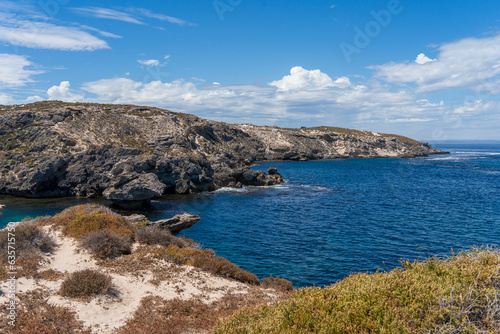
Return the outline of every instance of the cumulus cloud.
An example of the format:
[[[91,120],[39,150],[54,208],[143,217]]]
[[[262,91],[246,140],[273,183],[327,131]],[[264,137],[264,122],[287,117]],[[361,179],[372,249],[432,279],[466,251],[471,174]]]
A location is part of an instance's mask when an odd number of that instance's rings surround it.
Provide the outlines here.
[[[482,38],[469,38],[450,43],[444,44],[438,48],[439,54],[435,62],[424,56],[419,56],[416,62],[396,63],[389,63],[382,65],[368,67],[376,71],[375,76],[393,84],[416,83],[418,92],[429,92],[458,87],[462,87],[470,89],[480,89],[484,81],[497,77],[500,73],[500,35]]]
[[[17,55],[11,54],[0,54],[0,86],[9,87],[16,87],[25,85],[26,83],[33,82],[32,76],[34,75],[43,73],[44,71],[28,69],[34,66],[35,64],[28,60],[26,56]]]
[[[279,80],[271,82],[270,85],[278,88],[279,91],[286,91],[303,89],[312,90],[319,89],[323,89],[334,86],[333,80],[326,74],[321,72],[320,70],[307,70],[300,66],[295,66],[290,71],[290,75],[288,75]]]
[[[424,53],[420,53],[417,57],[415,61],[417,64],[421,64],[422,65],[427,63],[430,62],[436,61],[436,59],[431,59],[427,57]]]
[[[49,97],[49,100],[59,100],[68,102],[72,102],[81,101],[85,98],[81,95],[75,94],[70,91],[70,82],[68,81],[62,81],[59,86],[54,86],[48,89],[47,93]]]
[[[84,84],[82,89],[93,95],[89,100],[107,103],[124,103],[152,105],[182,112],[195,113],[199,116],[229,122],[265,124],[267,125],[296,126],[299,121],[301,125],[316,124],[334,124],[346,126],[357,127],[381,120],[398,120],[406,119],[415,122],[419,119],[430,119],[428,115],[443,113],[448,107],[440,102],[432,102],[420,99],[410,90],[392,90],[375,80],[357,84],[352,83],[347,76],[333,79],[319,70],[307,70],[300,67],[294,67],[289,74],[267,86],[253,85],[223,85],[217,82],[209,83],[198,80],[191,82],[180,80],[169,82],[156,81],[144,83],[125,78],[106,79]]]
[[[20,20],[8,15],[0,14],[0,40],[13,45],[31,48],[48,49],[79,51],[91,51],[99,49],[108,49],[109,47],[106,42],[80,29],[73,27],[58,26],[51,23]]]

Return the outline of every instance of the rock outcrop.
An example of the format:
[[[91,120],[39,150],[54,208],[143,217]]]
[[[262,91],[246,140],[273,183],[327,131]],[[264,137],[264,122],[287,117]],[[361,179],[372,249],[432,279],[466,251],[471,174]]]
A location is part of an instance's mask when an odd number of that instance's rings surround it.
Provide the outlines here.
[[[200,216],[187,213],[183,213],[175,216],[171,218],[148,223],[148,225],[155,225],[159,227],[164,229],[168,229],[173,235],[177,235],[181,231],[190,227],[197,223],[201,218]]]
[[[287,129],[249,125],[234,125],[202,119],[192,115],[171,112],[163,109],[125,105],[113,105],[70,103],[48,101],[16,106],[0,106],[0,194],[31,197],[85,196],[89,197],[104,196],[123,206],[136,206],[163,194],[170,193],[187,194],[213,190],[225,186],[240,187],[246,185],[269,185],[284,182],[275,168],[266,172],[250,170],[250,166],[260,160],[301,160],[358,157],[412,157],[443,153],[426,144],[401,136],[327,127]]]

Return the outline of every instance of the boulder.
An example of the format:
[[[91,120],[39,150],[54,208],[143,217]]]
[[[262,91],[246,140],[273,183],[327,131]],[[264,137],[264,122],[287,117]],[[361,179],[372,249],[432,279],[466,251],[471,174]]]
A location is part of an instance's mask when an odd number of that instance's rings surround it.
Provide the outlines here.
[[[187,213],[183,213],[175,216],[171,218],[148,223],[148,225],[156,225],[161,228],[168,229],[171,233],[175,235],[179,233],[179,232],[192,226],[202,218],[200,216]]]
[[[114,205],[124,209],[137,209],[148,205],[150,200],[160,197],[165,192],[166,185],[161,182],[156,174],[150,173],[142,174],[130,181],[117,187],[111,187],[106,189],[103,193],[104,197],[112,201]]]

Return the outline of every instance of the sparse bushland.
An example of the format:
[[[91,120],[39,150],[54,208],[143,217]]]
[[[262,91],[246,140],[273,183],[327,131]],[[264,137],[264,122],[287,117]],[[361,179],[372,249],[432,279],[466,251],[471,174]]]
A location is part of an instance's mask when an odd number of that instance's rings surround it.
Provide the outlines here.
[[[24,294],[18,294],[19,300],[18,306],[16,311],[15,326],[8,324],[9,319],[5,315],[10,312],[6,309],[9,304],[4,304],[0,305],[0,314],[4,314],[0,318],[0,328],[6,330],[5,333],[20,334],[65,334],[72,333],[91,334],[90,329],[84,327],[82,323],[77,320],[74,312],[65,307],[50,304],[46,301],[51,296],[38,290]]]
[[[127,236],[122,236],[111,230],[103,229],[101,230],[95,230],[81,236],[79,240],[79,243],[81,247],[87,250],[97,258],[101,259],[110,258],[115,258],[127,254],[131,254],[133,241]]]
[[[107,275],[96,270],[89,269],[85,269],[73,273],[62,282],[59,292],[64,297],[87,299],[97,295],[103,295],[107,294],[114,295],[117,293],[113,288],[112,280],[111,276]]]
[[[37,226],[34,222],[28,219],[16,225],[15,230],[11,232],[10,237],[14,239],[14,243],[10,245],[15,247],[16,266],[18,274],[27,277],[32,277],[36,275],[36,271],[39,262],[42,258],[42,253],[49,253],[54,251],[57,246],[53,239],[41,228]],[[0,279],[7,278],[8,255],[9,237],[9,231],[3,228],[0,232]]]
[[[500,333],[500,278],[499,273],[500,251],[492,249],[477,249],[444,259],[433,257],[423,262],[400,261],[403,267],[389,272],[370,274],[354,274],[326,288],[311,287],[298,290],[288,300],[268,306],[242,310],[231,318],[218,324],[215,333],[462,333]]]

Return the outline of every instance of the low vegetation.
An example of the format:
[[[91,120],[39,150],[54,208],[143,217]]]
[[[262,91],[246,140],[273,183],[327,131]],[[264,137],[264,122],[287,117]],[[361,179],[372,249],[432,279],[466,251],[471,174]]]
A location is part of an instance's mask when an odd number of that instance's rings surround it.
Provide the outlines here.
[[[196,244],[191,240],[185,238],[173,236],[168,230],[162,229],[155,225],[147,226],[138,229],[135,234],[135,240],[141,244],[150,245],[158,245],[166,247],[170,245],[174,245],[181,248],[186,247],[196,247]]]
[[[15,255],[16,259],[15,264],[18,274],[27,277],[31,277],[35,276],[39,261],[42,259],[42,253],[52,253],[57,246],[55,242],[43,229],[39,227],[31,220],[25,220],[15,226],[15,230],[11,231],[10,237],[15,239],[14,244],[10,245],[15,247]],[[3,228],[0,232],[0,279],[7,278],[8,255],[9,237],[9,230]]]
[[[212,329],[219,319],[228,317],[241,308],[261,305],[271,301],[268,295],[254,291],[246,294],[230,294],[225,296],[219,300],[208,304],[197,299],[187,300],[176,299],[166,300],[159,297],[148,296],[142,299],[140,306],[134,314],[133,318],[127,321],[126,325],[116,331],[119,334],[134,334],[138,333],[159,334],[202,333],[208,332]]]
[[[83,235],[91,232],[97,230],[105,229],[113,231],[119,235],[123,236],[127,236],[133,240],[135,227],[131,224],[123,217],[115,213],[105,206],[92,204],[85,204],[71,207],[52,217],[45,217],[38,220],[38,225],[51,225],[62,228],[63,235],[79,239]]]
[[[127,236],[122,236],[111,230],[103,229],[101,230],[95,230],[80,237],[79,243],[81,247],[87,250],[97,258],[101,259],[114,258],[127,254],[131,254],[133,241]]]
[[[0,330],[1,333],[5,333],[18,334],[66,334],[71,333],[90,334],[91,330],[85,327],[81,322],[76,319],[76,313],[65,307],[53,305],[47,301],[50,296],[38,290],[24,294],[18,294],[19,300],[18,306],[16,311],[15,326],[8,324],[9,319],[2,314],[8,314],[7,308],[8,304],[4,304],[0,305]]]
[[[252,309],[245,309],[226,321],[219,324],[215,333],[498,333],[500,329],[500,301],[499,250],[480,249],[462,253],[446,259],[430,258],[423,262],[401,261],[403,268],[395,269],[390,272],[370,274],[354,274],[328,287],[322,288],[315,287],[300,289],[285,301]]]
[[[62,282],[59,292],[63,297],[78,298],[89,298],[97,295],[112,294],[116,294],[116,292],[113,288],[112,280],[111,276],[107,275],[96,270],[89,269],[85,269],[73,273]]]

